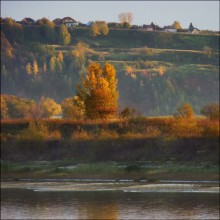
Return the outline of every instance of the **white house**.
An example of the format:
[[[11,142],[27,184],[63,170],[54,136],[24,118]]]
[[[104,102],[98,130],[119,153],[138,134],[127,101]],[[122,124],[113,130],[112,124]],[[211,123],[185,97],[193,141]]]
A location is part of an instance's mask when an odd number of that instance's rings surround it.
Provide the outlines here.
[[[176,29],[171,26],[164,26],[163,29],[164,32],[169,32],[176,33],[177,31],[177,29]]]
[[[57,26],[59,26],[63,24],[67,27],[72,27],[80,25],[78,24],[80,23],[76,21],[70,17],[63,17],[65,18],[61,19],[58,18],[53,21],[56,25]]]

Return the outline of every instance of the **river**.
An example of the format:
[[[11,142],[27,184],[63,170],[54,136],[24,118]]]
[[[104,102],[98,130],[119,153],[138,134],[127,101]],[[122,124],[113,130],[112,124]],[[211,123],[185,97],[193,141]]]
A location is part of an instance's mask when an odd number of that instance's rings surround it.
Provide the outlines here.
[[[166,184],[162,189],[159,184],[156,188],[152,185],[135,185],[131,183],[119,183],[115,189],[115,184],[108,183],[114,185],[114,189],[105,183],[76,183],[61,184],[61,183],[45,183],[31,183],[33,184],[24,183],[14,184],[4,183],[1,190],[1,219],[133,219],[219,219],[219,191],[197,190],[193,190],[185,185],[178,186],[175,190],[171,190]],[[87,185],[88,190],[84,190]],[[123,188],[125,190],[117,190]],[[62,187],[57,187],[62,184]],[[91,187],[96,186],[96,188]]]

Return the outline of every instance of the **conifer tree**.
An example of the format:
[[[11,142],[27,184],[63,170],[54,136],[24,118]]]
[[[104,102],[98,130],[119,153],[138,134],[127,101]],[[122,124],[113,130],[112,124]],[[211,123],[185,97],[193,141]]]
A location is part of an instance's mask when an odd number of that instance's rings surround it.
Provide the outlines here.
[[[39,70],[38,69],[38,65],[36,60],[34,60],[33,67],[33,72],[36,76],[37,75]]]
[[[32,73],[32,67],[30,63],[29,62],[26,66],[26,71],[28,75],[31,75]]]

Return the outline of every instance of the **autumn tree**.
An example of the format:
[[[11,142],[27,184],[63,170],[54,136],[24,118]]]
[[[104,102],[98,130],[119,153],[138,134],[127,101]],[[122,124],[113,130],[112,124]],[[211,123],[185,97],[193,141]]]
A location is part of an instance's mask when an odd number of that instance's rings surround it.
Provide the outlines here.
[[[75,47],[73,51],[72,50],[71,55],[73,58],[73,65],[78,69],[82,69],[84,68],[85,60],[85,54],[88,47],[88,45],[84,43],[80,42],[78,42]]]
[[[61,106],[62,110],[63,118],[75,119],[79,119],[83,117],[84,113],[84,103],[78,96],[74,96],[74,97],[67,98],[62,101]]]
[[[41,110],[41,117],[44,118],[48,118],[52,116],[57,115],[61,113],[61,106],[54,101],[53,99],[49,98],[41,97],[39,102],[38,105]]]
[[[71,36],[66,26],[62,24],[58,29],[58,41],[60,44],[65,46],[69,44],[71,40]]]
[[[1,95],[1,117],[2,119],[11,118],[26,118],[30,117],[30,111],[33,105],[35,105],[35,101],[22,98],[21,98],[11,95]]]
[[[87,74],[86,76],[77,87],[77,93],[81,100],[84,101],[85,107],[85,116],[91,119],[100,118],[104,119],[114,117],[116,116],[118,107],[118,98],[117,83],[118,81],[116,77],[116,71],[113,65],[109,64],[110,63],[105,63],[103,69],[99,63],[93,63],[89,65]]]
[[[8,114],[8,110],[7,103],[5,97],[1,95],[0,97],[1,103],[1,107],[0,105],[1,109],[1,119],[6,119],[10,116]]]
[[[33,71],[34,75],[37,75],[39,71],[38,69],[38,65],[36,60],[34,60],[33,65]]]
[[[181,106],[177,108],[177,111],[174,116],[174,120],[172,124],[171,125],[170,131],[172,135],[182,138],[183,137],[193,137],[198,136],[201,134],[201,130],[199,126],[198,125],[193,109],[190,104],[186,103]]]
[[[127,23],[131,25],[133,20],[133,16],[132,12],[126,12],[124,13],[120,13],[118,16],[119,22],[123,25],[125,23]]]
[[[182,29],[182,25],[181,27],[180,22],[176,21],[175,20],[172,26],[174,29]]]
[[[63,54],[60,50],[58,53],[58,59],[60,62],[64,62],[63,61],[64,57],[63,59]]]
[[[26,71],[28,75],[31,75],[32,73],[32,67],[30,63],[29,62],[26,66]]]
[[[50,70],[51,72],[55,72],[56,68],[56,60],[55,56],[52,56],[50,59],[50,64],[49,62]]]
[[[177,112],[175,113],[175,117],[180,118],[187,118],[185,119],[193,118],[195,114],[190,104],[188,103],[186,103],[181,106],[177,108]]]
[[[99,35],[104,35],[104,36],[108,35],[109,31],[108,24],[104,21],[95,21],[91,26],[91,34],[94,38],[95,37]]]

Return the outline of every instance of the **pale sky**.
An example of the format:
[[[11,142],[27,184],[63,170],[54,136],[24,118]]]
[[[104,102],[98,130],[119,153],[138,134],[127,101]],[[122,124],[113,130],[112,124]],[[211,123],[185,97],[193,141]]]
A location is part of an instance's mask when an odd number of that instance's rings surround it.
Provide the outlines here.
[[[1,0],[1,17],[10,17],[16,20],[21,20],[26,17],[30,17],[36,20],[45,17],[53,20],[56,18],[71,17],[79,22],[86,23],[90,21],[102,20],[108,22],[118,22],[118,15],[123,12],[132,12],[134,17],[133,24],[140,25],[154,23],[162,27],[165,25],[172,25],[174,21],[179,21],[183,28],[188,28],[191,21],[196,28],[203,30],[212,30],[219,31],[219,1],[144,1],[7,1]]]

